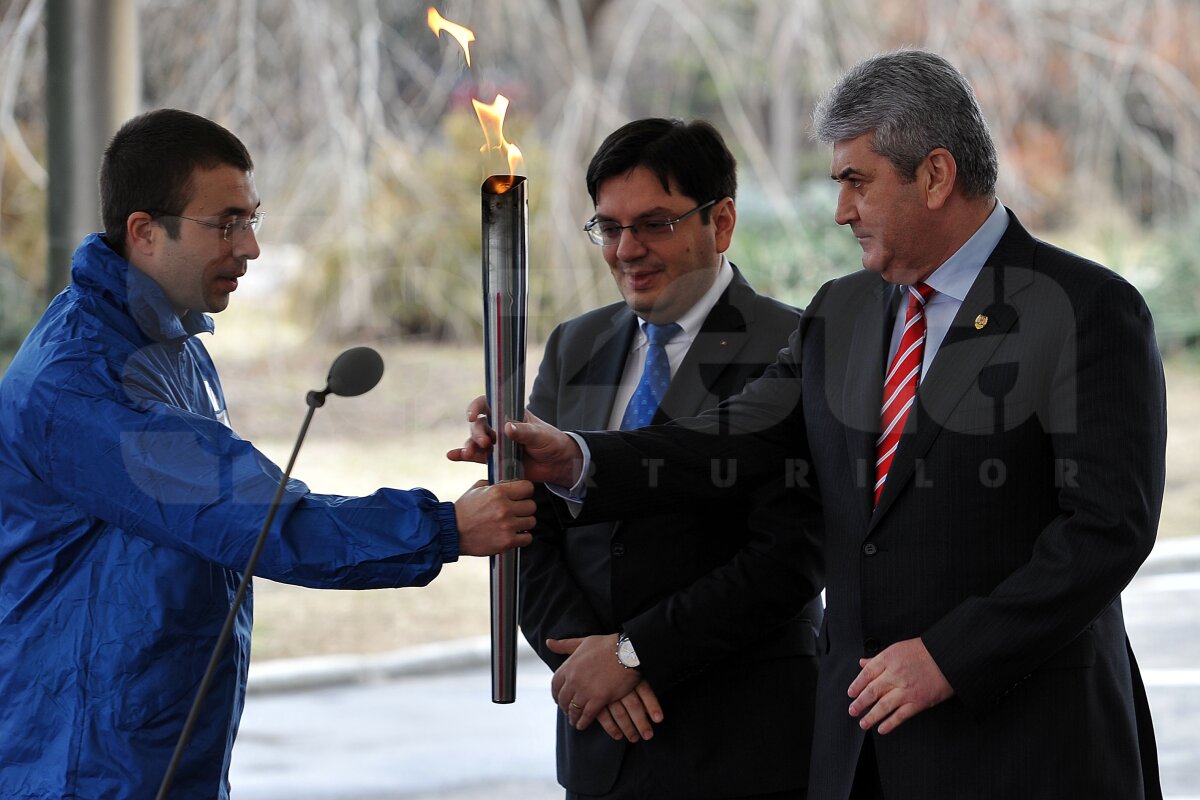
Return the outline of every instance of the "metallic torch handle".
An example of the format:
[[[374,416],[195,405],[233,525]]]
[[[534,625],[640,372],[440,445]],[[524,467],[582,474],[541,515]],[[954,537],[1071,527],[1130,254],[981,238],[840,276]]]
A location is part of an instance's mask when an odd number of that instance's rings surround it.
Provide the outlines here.
[[[486,360],[486,393],[497,438],[489,463],[489,481],[494,483],[523,477],[519,447],[503,434],[505,420],[520,420],[524,417],[527,295],[527,212],[526,179],[522,176],[491,176],[482,185],[483,294]],[[516,640],[518,624],[518,550],[491,557],[491,588],[492,701],[496,703],[512,703],[515,699]]]

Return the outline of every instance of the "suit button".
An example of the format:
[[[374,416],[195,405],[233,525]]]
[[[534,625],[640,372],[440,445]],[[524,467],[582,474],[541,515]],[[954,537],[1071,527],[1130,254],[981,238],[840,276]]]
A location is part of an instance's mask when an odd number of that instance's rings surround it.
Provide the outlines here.
[[[864,640],[863,645],[865,654],[869,657],[872,657],[878,654],[880,650],[880,644],[879,640],[873,637],[869,637]]]
[[[623,557],[627,551],[623,542],[615,542],[611,548],[611,553],[613,557]]]
[[[875,555],[879,551],[876,545],[872,543],[868,543],[863,546],[862,551],[866,556],[871,556]]]

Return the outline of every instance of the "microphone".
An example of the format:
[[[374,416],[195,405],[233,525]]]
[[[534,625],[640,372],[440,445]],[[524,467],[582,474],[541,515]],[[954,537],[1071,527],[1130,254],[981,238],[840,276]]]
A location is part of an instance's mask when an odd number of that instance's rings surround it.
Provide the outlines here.
[[[156,795],[156,800],[165,800],[184,752],[194,730],[203,701],[210,687],[225,646],[232,632],[236,617],[248,590],[255,567],[265,544],[267,534],[274,519],[299,451],[316,408],[323,406],[328,395],[351,397],[363,394],[376,386],[383,374],[384,367],[382,357],[373,348],[362,346],[348,349],[339,355],[331,365],[324,390],[307,392],[306,401],[308,409],[289,460],[269,507],[267,515],[243,572],[242,578],[214,648],[165,774]]]
[[[319,392],[308,392],[307,401],[310,407],[321,407],[328,394],[346,397],[360,396],[376,386],[382,376],[384,368],[381,356],[373,348],[362,346],[346,350],[335,359],[328,374],[326,388]]]

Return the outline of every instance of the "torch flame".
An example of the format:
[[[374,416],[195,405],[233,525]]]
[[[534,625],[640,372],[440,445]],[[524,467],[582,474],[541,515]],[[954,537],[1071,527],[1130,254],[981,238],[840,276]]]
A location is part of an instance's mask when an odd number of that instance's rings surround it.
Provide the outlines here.
[[[510,176],[515,176],[523,165],[523,155],[517,146],[504,139],[503,128],[504,118],[509,105],[509,99],[499,93],[492,104],[485,104],[476,99],[471,99],[484,133],[486,143],[480,150],[485,153],[491,150],[502,150],[507,158]]]
[[[427,22],[431,30],[440,37],[443,30],[455,38],[464,51],[467,66],[470,67],[470,58],[469,43],[475,40],[475,35],[471,30],[461,25],[444,19],[432,5],[427,12]]]

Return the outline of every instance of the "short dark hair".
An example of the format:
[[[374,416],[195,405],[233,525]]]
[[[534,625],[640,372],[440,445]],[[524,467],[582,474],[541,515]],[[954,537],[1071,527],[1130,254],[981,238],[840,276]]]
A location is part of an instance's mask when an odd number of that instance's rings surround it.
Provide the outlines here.
[[[963,75],[942,56],[919,50],[901,50],[871,57],[850,69],[818,104],[814,112],[814,137],[828,145],[873,132],[872,150],[888,159],[900,174],[911,181],[916,178],[916,168],[931,151],[942,146],[954,156],[962,189],[966,197],[993,197],[999,166],[994,142],[972,88]]]
[[[195,168],[211,169],[227,165],[249,172],[253,170],[252,158],[240,140],[219,124],[198,115],[175,109],[158,109],[140,115],[126,122],[113,137],[105,150],[99,176],[101,215],[108,243],[118,253],[125,253],[125,226],[129,215],[138,211],[155,210],[172,214],[181,213],[191,198],[191,178]],[[170,237],[177,238],[179,230],[179,220],[165,216],[162,222]]]
[[[672,180],[681,193],[700,203],[727,197],[735,198],[737,185],[736,162],[720,134],[710,123],[698,120],[686,123],[679,119],[647,118],[628,123],[609,135],[598,148],[588,167],[586,177],[588,191],[595,205],[599,186],[606,179],[625,174],[636,167],[644,167],[652,171],[660,180],[665,190],[669,191]],[[704,222],[708,221],[710,212],[707,208],[701,215]]]

